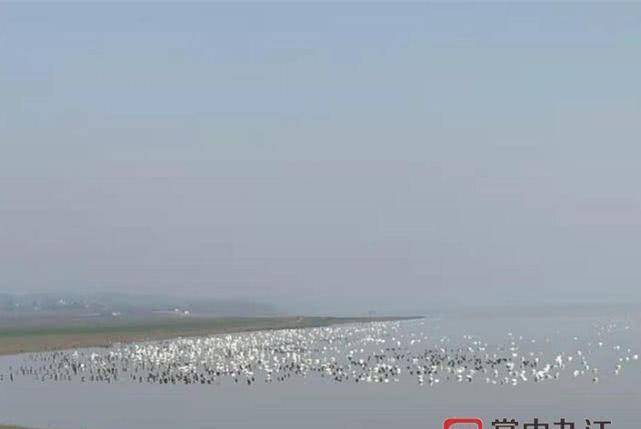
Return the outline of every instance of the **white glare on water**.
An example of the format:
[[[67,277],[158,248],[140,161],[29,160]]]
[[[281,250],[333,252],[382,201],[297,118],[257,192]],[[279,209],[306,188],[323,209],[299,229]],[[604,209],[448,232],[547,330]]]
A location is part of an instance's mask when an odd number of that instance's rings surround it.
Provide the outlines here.
[[[457,337],[445,335],[439,336],[426,329],[433,321],[422,320],[409,322],[379,322],[330,327],[269,331],[118,345],[105,349],[87,349],[30,354],[0,375],[0,381],[13,382],[20,378],[28,378],[39,382],[68,381],[113,383],[120,382],[167,384],[199,384],[218,385],[226,382],[241,383],[250,386],[256,383],[280,383],[295,379],[312,377],[340,383],[391,383],[410,382],[433,387],[441,383],[468,383],[477,382],[509,386],[533,382],[552,382],[567,378],[587,378],[596,384],[604,378],[622,374],[627,366],[638,362],[638,354],[628,345],[610,343],[613,333],[621,329],[614,323],[595,325],[590,338],[571,337],[571,342],[547,337],[539,340],[510,332],[500,341],[489,342],[475,335],[467,334]],[[591,357],[605,351],[607,355],[596,363]]]

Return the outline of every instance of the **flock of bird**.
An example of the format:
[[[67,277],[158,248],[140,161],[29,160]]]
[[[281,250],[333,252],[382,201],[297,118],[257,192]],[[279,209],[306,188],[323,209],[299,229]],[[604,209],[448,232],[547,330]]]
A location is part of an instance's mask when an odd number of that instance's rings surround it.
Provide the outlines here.
[[[479,382],[501,385],[518,385],[522,383],[559,380],[565,377],[588,377],[596,383],[603,374],[618,375],[640,358],[631,348],[608,341],[612,333],[630,328],[613,323],[595,326],[590,339],[580,340],[575,336],[570,342],[560,340],[557,348],[551,338],[533,339],[508,333],[501,342],[490,343],[473,334],[454,337],[436,334],[430,327],[439,321],[431,320],[397,322],[379,322],[329,327],[258,332],[118,345],[105,349],[87,349],[28,354],[23,360],[0,373],[0,382],[13,382],[26,378],[40,382],[67,381],[111,383],[124,382],[165,384],[196,384],[217,385],[225,383],[246,384],[284,382],[296,379],[315,378],[336,382],[371,383],[394,383],[411,381],[422,386],[450,382],[466,383]],[[600,369],[592,363],[592,355],[607,351],[609,368]]]

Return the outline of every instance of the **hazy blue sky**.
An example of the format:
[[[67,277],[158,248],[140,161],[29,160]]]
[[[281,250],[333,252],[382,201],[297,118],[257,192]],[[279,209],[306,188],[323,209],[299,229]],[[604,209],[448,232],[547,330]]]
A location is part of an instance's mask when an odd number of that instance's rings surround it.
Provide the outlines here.
[[[641,4],[452,5],[116,4],[0,4],[0,291],[112,290],[258,298],[323,310],[339,299],[340,309],[412,309],[444,302],[533,302],[641,299]]]

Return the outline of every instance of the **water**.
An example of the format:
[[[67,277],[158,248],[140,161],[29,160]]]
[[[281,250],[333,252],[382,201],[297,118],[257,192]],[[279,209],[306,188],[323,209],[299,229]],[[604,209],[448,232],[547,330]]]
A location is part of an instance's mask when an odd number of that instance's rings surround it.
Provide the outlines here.
[[[230,344],[247,357],[263,349],[266,360],[278,354],[282,362],[311,360],[304,377],[292,375],[284,381],[264,382],[267,372],[257,364],[250,369],[256,382],[248,386],[242,373],[237,376],[221,374],[212,384],[163,384],[132,381],[125,372],[114,382],[81,382],[75,377],[70,381],[40,381],[31,376],[17,376],[12,384],[5,378],[9,368],[51,361],[51,356],[33,355],[0,357],[0,372],[6,375],[0,385],[0,422],[41,428],[92,429],[237,428],[370,428],[441,427],[443,419],[452,416],[478,416],[488,423],[497,418],[517,419],[522,425],[536,417],[550,424],[563,417],[577,423],[577,429],[586,427],[585,419],[614,421],[608,428],[635,428],[641,416],[641,362],[632,358],[641,351],[641,321],[637,318],[594,317],[446,318],[271,333],[243,334],[221,337],[199,345],[201,354],[194,355],[195,360],[207,359],[232,373],[242,359],[237,355],[221,356]],[[440,380],[430,386],[428,374],[423,375],[422,385],[412,366],[412,375],[405,365],[426,350],[446,350],[448,356],[458,349],[469,358],[486,355],[509,356],[514,362],[539,357],[539,371],[561,353],[564,358],[564,369],[558,368],[559,376],[534,383],[531,369],[526,369],[527,381],[509,375],[502,362],[499,377],[479,370],[468,383],[465,370],[459,383],[456,369],[448,373],[446,361],[434,377]],[[177,348],[172,342],[144,344],[143,350],[181,350],[163,355],[181,359],[180,368],[188,361],[195,345],[188,341]],[[110,352],[125,354],[132,352],[130,347],[107,350],[88,350],[78,355],[79,362],[103,362],[100,357]],[[343,368],[349,379],[337,382],[334,377],[314,370],[334,361],[332,368]],[[401,369],[400,374],[386,373],[377,384],[374,368],[383,365]],[[351,363],[375,355],[383,356],[381,362],[367,364],[366,370],[348,362],[351,350]],[[284,345],[299,350],[297,357],[287,357]],[[619,374],[615,376],[616,365],[622,365]],[[197,373],[200,364],[191,368]]]

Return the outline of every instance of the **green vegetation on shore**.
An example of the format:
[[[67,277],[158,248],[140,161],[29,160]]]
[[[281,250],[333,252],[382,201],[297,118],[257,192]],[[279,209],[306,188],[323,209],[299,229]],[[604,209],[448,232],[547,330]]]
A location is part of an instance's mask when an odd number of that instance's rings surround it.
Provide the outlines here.
[[[182,319],[160,318],[111,321],[88,321],[51,324],[43,323],[37,326],[30,324],[15,324],[0,326],[0,355],[67,349],[79,347],[105,347],[118,342],[129,342],[172,338],[182,336],[194,336],[244,332],[260,330],[268,330],[317,327],[340,324],[409,319],[409,317],[235,317],[211,318],[186,318]],[[0,429],[28,429],[24,427],[0,424]]]
[[[226,317],[224,318],[195,318],[173,319],[165,318],[110,322],[91,322],[33,326],[25,326],[17,325],[0,327],[0,355],[85,347],[105,347],[115,343],[165,339],[182,336],[199,336],[250,331],[315,327],[349,323],[405,319],[397,317],[382,317],[376,318],[356,317]]]

